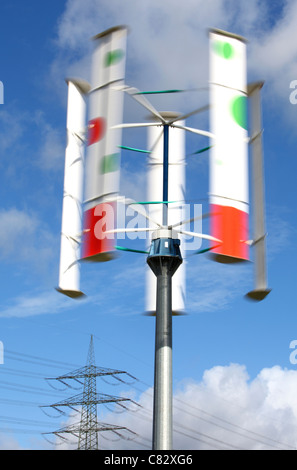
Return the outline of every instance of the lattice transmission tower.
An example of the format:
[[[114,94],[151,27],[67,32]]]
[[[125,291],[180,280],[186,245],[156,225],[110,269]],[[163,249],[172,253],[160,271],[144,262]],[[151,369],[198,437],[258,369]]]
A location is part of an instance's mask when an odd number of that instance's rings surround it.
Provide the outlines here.
[[[118,382],[128,384],[124,377],[129,377],[135,381],[137,379],[127,372],[120,370],[97,367],[95,364],[95,358],[93,340],[93,336],[91,336],[87,359],[87,364],[83,367],[62,375],[55,378],[47,378],[48,381],[55,380],[69,387],[74,388],[67,382],[73,380],[82,386],[83,384],[83,392],[69,398],[47,406],[63,414],[61,408],[66,407],[79,411],[76,407],[81,407],[80,412],[81,415],[80,422],[65,427],[53,432],[43,434],[53,434],[63,440],[67,440],[67,435],[72,435],[78,438],[78,450],[98,450],[98,433],[103,432],[110,432],[120,438],[131,440],[135,438],[137,434],[126,427],[117,425],[103,423],[99,423],[97,419],[97,405],[102,404],[113,404],[125,410],[129,410],[129,404],[134,406],[133,412],[141,405],[130,399],[101,393],[97,393],[96,378],[99,377],[110,376]]]
[[[97,415],[96,392],[95,357],[93,343],[93,336],[91,339],[88,353],[87,364],[85,372],[84,387],[83,394],[84,402],[82,406],[80,427],[79,432],[79,436],[78,449],[98,449],[98,432],[96,431],[97,427]]]

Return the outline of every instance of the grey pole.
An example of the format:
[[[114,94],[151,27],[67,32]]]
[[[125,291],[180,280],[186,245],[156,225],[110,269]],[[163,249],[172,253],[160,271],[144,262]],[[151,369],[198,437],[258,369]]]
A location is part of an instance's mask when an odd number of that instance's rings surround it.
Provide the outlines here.
[[[157,275],[156,329],[155,336],[155,366],[154,389],[154,408],[153,445],[153,450],[168,450],[172,449],[172,322],[171,299],[172,290],[171,274],[167,267],[167,262],[162,262],[162,273]]]
[[[153,450],[172,450],[172,276],[182,262],[182,258],[179,247],[180,243],[176,232],[168,228],[164,228],[155,232],[152,237],[152,242],[149,254],[147,258],[147,262],[157,279],[156,314],[155,345],[154,395],[153,416]],[[168,177],[169,169],[169,126],[165,123],[163,135],[163,224],[164,227],[168,226],[168,193],[169,181]]]
[[[147,260],[148,264],[156,276],[157,282],[156,315],[155,346],[154,398],[153,413],[153,450],[172,450],[172,277],[182,262],[182,259],[179,246],[180,242],[173,230],[165,229],[160,229],[154,233],[151,248]]]

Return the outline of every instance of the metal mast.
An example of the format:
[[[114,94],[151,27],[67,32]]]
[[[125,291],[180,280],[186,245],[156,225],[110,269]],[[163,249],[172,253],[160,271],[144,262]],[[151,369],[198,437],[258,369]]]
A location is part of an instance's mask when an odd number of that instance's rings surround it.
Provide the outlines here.
[[[163,224],[166,228],[157,230],[152,237],[152,242],[147,262],[157,279],[156,319],[155,340],[155,357],[154,390],[153,429],[153,450],[172,450],[172,277],[182,262],[182,259],[179,246],[181,242],[171,227],[167,227],[168,223],[168,159],[169,125],[164,124],[163,179]]]

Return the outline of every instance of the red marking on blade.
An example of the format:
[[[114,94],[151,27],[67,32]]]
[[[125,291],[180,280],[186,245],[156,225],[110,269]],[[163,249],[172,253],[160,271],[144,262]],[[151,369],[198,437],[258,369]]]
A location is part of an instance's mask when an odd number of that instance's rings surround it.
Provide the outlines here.
[[[105,234],[105,231],[115,229],[116,217],[116,204],[112,202],[107,203],[101,203],[92,208],[85,211],[84,216],[84,225],[82,245],[81,256],[82,259],[92,261],[106,261],[111,258],[111,254],[114,250],[115,238],[114,234]]]
[[[212,204],[211,207],[211,211],[213,214],[210,220],[211,226],[211,235],[216,238],[222,241],[220,245],[212,250],[212,252],[226,257],[230,257],[230,262],[232,258],[235,260],[249,260],[249,248],[247,243],[245,243],[248,239],[248,227],[249,215],[245,212],[229,206],[223,206]],[[217,244],[217,242],[213,242],[213,246]]]
[[[102,118],[98,117],[89,121],[88,128],[88,145],[91,145],[99,141],[104,137],[106,130],[106,122],[104,118]]]

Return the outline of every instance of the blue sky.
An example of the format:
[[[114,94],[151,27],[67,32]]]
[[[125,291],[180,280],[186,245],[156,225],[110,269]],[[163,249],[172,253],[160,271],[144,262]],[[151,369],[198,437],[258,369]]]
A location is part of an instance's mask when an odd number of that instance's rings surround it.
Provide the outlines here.
[[[116,0],[26,1],[13,0],[0,6],[1,79],[4,86],[4,103],[0,105],[0,258],[1,262],[0,337],[4,351],[4,364],[0,364],[0,448],[53,449],[40,433],[53,431],[70,422],[66,415],[55,418],[45,415],[38,405],[48,405],[77,393],[74,389],[57,392],[43,378],[53,377],[85,364],[90,337],[93,333],[97,365],[124,370],[140,379],[135,385],[112,387],[99,380],[97,390],[112,394],[126,394],[144,405],[141,413],[114,415],[98,407],[99,419],[112,423],[123,422],[140,435],[137,442],[100,440],[103,448],[147,448],[151,434],[151,387],[153,383],[154,319],[143,315],[144,307],[146,261],[143,254],[124,253],[117,260],[99,265],[81,267],[82,289],[88,294],[85,300],[77,302],[57,294],[64,162],[67,88],[64,79],[71,76],[89,79],[92,36],[114,25],[127,24],[130,28],[127,47],[126,82],[142,90],[178,88],[187,90],[208,84],[208,28],[215,27],[244,36],[248,41],[248,80],[264,80],[263,109],[268,279],[272,292],[262,303],[249,303],[243,296],[253,287],[253,265],[231,267],[214,264],[204,255],[187,259],[187,315],[173,320],[174,407],[175,425],[174,444],[176,448],[250,448],[296,447],[297,389],[297,366],[290,362],[290,342],[297,338],[296,297],[296,178],[297,105],[290,103],[290,82],[297,79],[297,48],[295,38],[297,8],[294,2],[191,0],[181,6],[178,1],[125,1]],[[145,166],[143,155],[123,151],[121,192],[128,197],[145,199]],[[203,212],[207,212],[208,156],[206,152],[199,157],[190,157],[187,166],[187,198],[202,203]],[[208,103],[208,93],[187,92],[151,99],[156,108],[187,112]],[[125,97],[124,118],[126,122],[144,119],[147,112]],[[123,132],[123,145],[146,148],[145,130]],[[205,138],[189,135],[187,139],[187,154],[207,145]],[[188,126],[208,128],[208,114],[189,118]]]

